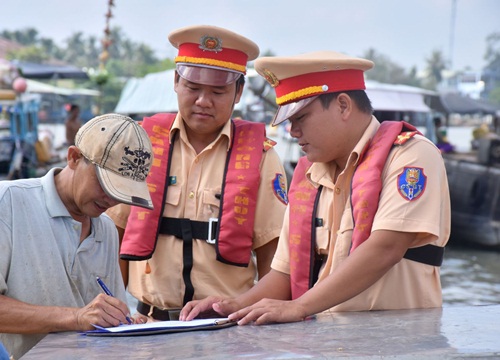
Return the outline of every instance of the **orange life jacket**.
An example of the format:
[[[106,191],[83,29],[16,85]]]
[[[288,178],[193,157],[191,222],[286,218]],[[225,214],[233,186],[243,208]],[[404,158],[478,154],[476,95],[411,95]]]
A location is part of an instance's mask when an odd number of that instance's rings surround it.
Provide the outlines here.
[[[253,239],[253,231],[260,174],[259,168],[263,153],[267,149],[264,144],[265,140],[265,125],[242,120],[232,119],[233,132],[232,143],[228,152],[221,196],[221,203],[215,240],[217,259],[222,262],[238,266],[248,266],[251,254]],[[166,195],[169,184],[171,159],[174,146],[169,141],[170,130],[175,118],[175,114],[157,114],[151,117],[145,118],[142,125],[149,134],[153,146],[154,156],[154,162],[147,180],[154,207],[153,211],[132,206],[120,251],[120,258],[128,260],[145,260],[151,258],[155,249],[165,204]]]
[[[382,185],[381,174],[388,155],[393,146],[403,144],[415,135],[419,133],[414,126],[404,122],[396,121],[387,121],[382,123],[378,131],[362,153],[352,180],[351,193],[351,206],[353,214],[354,224],[351,247],[351,253],[369,237],[378,205]],[[302,157],[297,164],[291,184],[289,194],[289,233],[290,275],[292,295],[292,299],[298,298],[314,285],[315,279],[313,275],[316,242],[315,235],[317,205],[322,187],[317,189],[306,179],[305,175],[311,164],[306,157]],[[407,250],[405,258],[437,266],[442,262],[443,248],[431,245],[426,245],[419,248]]]

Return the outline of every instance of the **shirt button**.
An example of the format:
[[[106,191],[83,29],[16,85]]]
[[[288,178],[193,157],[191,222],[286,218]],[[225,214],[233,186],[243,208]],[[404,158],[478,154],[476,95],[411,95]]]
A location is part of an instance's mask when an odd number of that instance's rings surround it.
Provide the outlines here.
[[[189,194],[189,198],[192,199],[194,198],[194,193],[192,190]]]
[[[341,193],[341,189],[337,187],[336,189],[335,187],[335,192],[337,195]]]

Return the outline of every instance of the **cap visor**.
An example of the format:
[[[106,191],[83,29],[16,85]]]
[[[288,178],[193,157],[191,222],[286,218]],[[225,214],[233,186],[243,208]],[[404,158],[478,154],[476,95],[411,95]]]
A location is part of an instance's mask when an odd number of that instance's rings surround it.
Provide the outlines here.
[[[153,209],[153,205],[146,181],[136,181],[104,169],[96,165],[96,172],[101,186],[107,195],[119,202],[141,207],[152,210]]]
[[[319,96],[313,96],[308,98],[280,106],[277,111],[272,122],[272,126],[276,126],[285,121],[296,114],[305,107],[315,100]]]
[[[204,85],[215,86],[225,86],[234,82],[241,76],[244,74],[227,70],[222,70],[212,67],[178,64],[176,68],[177,71],[181,77],[191,82]]]

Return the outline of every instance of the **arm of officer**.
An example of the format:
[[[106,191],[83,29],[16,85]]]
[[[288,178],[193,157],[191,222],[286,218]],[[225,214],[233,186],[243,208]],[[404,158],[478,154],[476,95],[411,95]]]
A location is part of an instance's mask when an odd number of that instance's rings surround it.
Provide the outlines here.
[[[278,238],[274,238],[274,239],[264,245],[260,247],[255,249],[257,263],[258,279],[261,280],[271,269],[271,263],[273,259],[277,246],[278,242]]]
[[[92,302],[82,308],[78,308],[35,305],[23,302],[0,294],[0,333],[16,333],[20,334],[43,333],[66,331],[79,331],[94,330],[93,324],[105,327],[117,326],[121,323],[126,324],[127,322],[126,316],[129,312],[127,305],[118,299],[104,294],[99,294]]]
[[[271,269],[257,284],[246,292],[235,298],[224,298],[215,296],[211,296],[201,300],[190,301],[182,309],[180,315],[180,320],[192,320],[201,313],[206,311],[213,310],[222,316],[227,316],[232,313],[247,306],[249,306],[266,297],[269,298],[284,300],[290,299],[291,295],[290,284],[290,278],[287,274]]]
[[[362,244],[332,273],[322,281],[318,283],[299,298],[291,301],[281,301],[270,299],[264,299],[252,305],[233,313],[228,317],[234,320],[239,320],[238,324],[242,325],[252,322],[259,324],[275,322],[290,322],[301,321],[307,317],[321,312],[352,298],[368,288],[378,280],[390,269],[402,259],[407,249],[418,243],[417,233],[411,233],[380,230],[373,232],[368,240]]]

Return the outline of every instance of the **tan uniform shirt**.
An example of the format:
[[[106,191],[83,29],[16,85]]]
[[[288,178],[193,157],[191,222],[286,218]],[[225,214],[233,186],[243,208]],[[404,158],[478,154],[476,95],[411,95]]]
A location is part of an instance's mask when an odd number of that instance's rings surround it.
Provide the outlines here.
[[[176,184],[168,187],[164,216],[206,221],[219,216],[219,201],[215,195],[221,193],[224,169],[231,131],[230,121],[225,125],[217,139],[197,155],[188,141],[183,122],[178,114],[172,127],[180,131],[174,144],[174,153],[171,166],[170,176],[176,176]],[[133,296],[142,301],[163,308],[172,308],[181,307],[185,288],[182,278],[183,261],[182,248],[182,241],[173,236],[160,234],[155,251],[149,262],[151,273],[145,274],[146,261],[130,261],[128,290]],[[211,295],[218,295],[232,297],[244,292],[253,286],[256,275],[256,265],[252,261],[247,268],[228,265],[216,260],[215,247],[202,240],[194,240],[193,245],[193,264],[191,279],[195,290],[193,299],[201,299]],[[261,179],[258,192],[256,215],[253,233],[253,249],[258,248],[279,236],[286,206],[273,191],[273,181],[277,174],[285,174],[282,163],[273,148],[264,153],[261,163]],[[119,227],[125,228],[130,206],[120,205],[107,211]]]
[[[431,244],[443,247],[447,243],[450,233],[450,205],[448,185],[444,164],[439,150],[427,139],[422,136],[418,135],[403,145],[394,147],[391,151],[382,173],[383,188],[381,192],[378,210],[374,219],[372,230],[387,230],[419,233],[420,245]],[[359,154],[380,126],[377,120],[373,117],[371,123],[349,157],[348,163],[339,176],[335,185],[329,174],[335,174],[335,165],[320,163],[316,163],[308,170],[307,177],[316,186],[323,185],[317,216],[323,219],[323,226],[317,229],[317,243],[320,253],[328,254],[328,258],[320,272],[319,282],[330,274],[347,258],[351,244],[353,221],[350,203],[350,185]],[[357,296],[330,309],[334,311],[351,311],[438,307],[442,305],[442,299],[439,268],[406,259],[402,260],[372,286]],[[406,200],[399,194],[397,178],[404,168],[412,166],[422,168],[427,180],[425,191],[418,199],[411,201]],[[273,260],[272,269],[289,274],[289,255],[288,238],[289,218],[287,209],[277,251]]]

